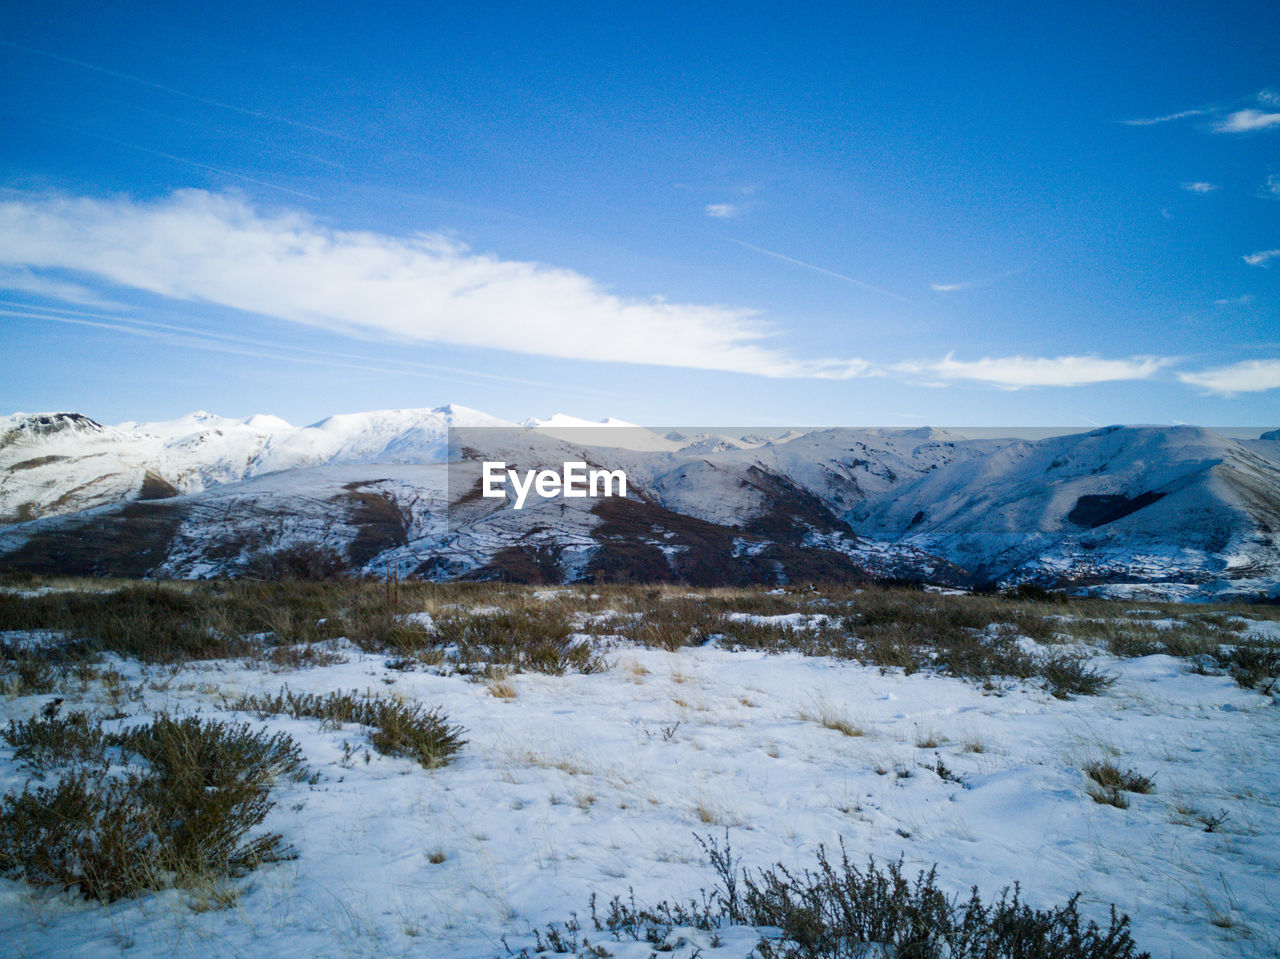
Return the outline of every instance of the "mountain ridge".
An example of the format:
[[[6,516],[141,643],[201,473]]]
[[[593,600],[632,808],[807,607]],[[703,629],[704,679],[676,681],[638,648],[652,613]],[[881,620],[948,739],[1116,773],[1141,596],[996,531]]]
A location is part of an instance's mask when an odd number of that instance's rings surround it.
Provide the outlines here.
[[[332,415],[302,428],[265,414],[232,420],[202,410],[168,421],[107,426],[79,413],[14,414],[0,419],[0,568],[180,576],[243,575],[254,556],[306,543],[331,549],[355,570],[393,567],[406,576],[565,579],[594,576],[778,582],[802,578],[896,577],[963,585],[993,582],[1116,588],[1127,581],[1200,594],[1275,592],[1280,583],[1280,444],[1271,439],[1236,440],[1199,427],[1109,427],[1040,439],[972,438],[937,428],[825,429],[742,436],[717,431],[651,432],[617,420],[588,421],[562,415],[515,424],[469,408],[453,406]],[[581,458],[628,472],[632,506],[553,500],[516,512],[484,499],[462,508],[465,489],[451,487],[450,429],[467,440],[475,469],[480,458],[547,464]]]

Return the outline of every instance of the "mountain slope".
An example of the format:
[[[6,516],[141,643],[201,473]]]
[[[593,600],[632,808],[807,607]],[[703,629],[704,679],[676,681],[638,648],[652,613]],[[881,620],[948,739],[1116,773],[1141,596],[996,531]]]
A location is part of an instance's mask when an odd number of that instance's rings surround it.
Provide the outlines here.
[[[1208,579],[1275,575],[1280,554],[1280,465],[1237,441],[1197,428],[1111,428],[1086,433],[1010,444],[982,458],[949,465],[896,491],[892,497],[869,501],[845,514],[852,527],[865,536],[911,545],[938,554],[968,569],[976,579],[1067,579],[1082,582],[1128,576],[1135,579]]]

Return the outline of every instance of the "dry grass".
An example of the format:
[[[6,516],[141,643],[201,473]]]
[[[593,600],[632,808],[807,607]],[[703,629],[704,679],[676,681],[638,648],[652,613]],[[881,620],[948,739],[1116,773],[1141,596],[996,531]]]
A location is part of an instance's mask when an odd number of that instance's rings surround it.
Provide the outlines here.
[[[1199,607],[1062,599],[1031,589],[1008,595],[949,595],[895,587],[837,585],[794,591],[619,586],[564,587],[551,594],[526,587],[489,583],[401,583],[391,592],[380,582],[285,580],[276,582],[132,583],[59,582],[57,589],[35,596],[0,590],[0,630],[51,631],[61,638],[41,652],[0,644],[5,666],[0,682],[11,696],[58,689],[73,664],[93,662],[104,651],[151,663],[179,663],[200,659],[239,658],[282,669],[326,665],[336,658],[324,642],[344,636],[365,651],[390,655],[401,668],[425,668],[491,678],[510,672],[592,672],[608,666],[587,637],[613,643],[618,636],[641,645],[674,651],[714,639],[725,646],[829,656],[908,673],[924,670],[971,679],[998,691],[1003,680],[1039,682],[1055,696],[1092,695],[1103,692],[1112,679],[1078,654],[1029,650],[1024,641],[1086,643],[1123,657],[1161,652],[1192,659],[1199,670],[1226,672],[1247,686],[1271,693],[1280,677],[1280,646],[1244,637],[1246,620],[1280,617],[1274,607],[1244,605]],[[778,616],[795,613],[826,617],[809,629],[779,621],[746,620],[729,615]],[[647,674],[638,665],[628,667],[637,682]],[[406,619],[407,613],[429,613],[424,621]],[[1172,626],[1153,626],[1154,617],[1172,620]]]
[[[855,721],[845,712],[825,701],[819,700],[814,711],[802,711],[798,716],[803,721],[816,723],[824,728],[837,732],[844,736],[854,738],[867,736],[867,731],[864,725]]]
[[[509,700],[517,698],[517,692],[513,682],[507,678],[494,678],[489,681],[486,686],[488,694],[495,698]]]
[[[924,749],[936,749],[942,744],[949,741],[946,737],[933,730],[923,732],[918,732],[914,744],[917,748]]]
[[[1085,771],[1090,778],[1100,786],[1107,788],[1117,789],[1140,794],[1148,794],[1154,791],[1154,779],[1138,773],[1131,769],[1122,771],[1117,765],[1108,760],[1090,762],[1085,767]]]
[[[1130,802],[1126,793],[1148,794],[1154,791],[1154,779],[1136,772],[1131,769],[1123,770],[1110,760],[1099,760],[1086,763],[1083,769],[1091,781],[1086,787],[1086,791],[1096,803],[1108,805],[1122,809],[1129,808]]]

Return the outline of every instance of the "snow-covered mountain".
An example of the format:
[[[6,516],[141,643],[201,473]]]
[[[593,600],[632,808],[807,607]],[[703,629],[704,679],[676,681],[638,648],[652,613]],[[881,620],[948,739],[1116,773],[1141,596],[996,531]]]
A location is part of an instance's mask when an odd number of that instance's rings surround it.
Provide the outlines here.
[[[0,419],[0,525],[134,500],[159,499],[238,482],[272,472],[316,466],[362,463],[442,463],[447,449],[447,430],[452,426],[511,426],[508,422],[461,406],[445,406],[433,409],[389,410],[333,416],[300,429],[275,416],[256,415],[239,421],[200,411],[167,422],[127,422],[110,428],[77,413],[15,414]]]
[[[268,415],[233,420],[198,412],[174,421],[104,426],[77,413],[17,414],[0,420],[0,568],[188,576],[236,574],[256,555],[304,542],[334,549],[355,569],[396,569],[403,575],[492,577],[546,581],[589,578],[678,579],[707,583],[892,576],[956,583],[1032,581],[1083,585],[1143,583],[1202,594],[1280,589],[1280,441],[1270,436],[1244,441],[1189,427],[1111,428],[1041,440],[975,439],[937,429],[825,429],[764,436],[714,430],[648,430],[616,420],[588,421],[562,415],[514,424],[461,406],[337,415],[300,429]],[[481,459],[527,468],[576,460],[627,472],[626,500],[534,500],[520,512],[478,494]]]
[[[1241,442],[1194,427],[1107,428],[1084,433],[1005,445],[986,456],[949,465],[896,490],[891,497],[867,500],[846,514],[846,521],[865,535],[933,551],[970,570],[978,579],[1104,582],[1120,578],[1187,581],[1258,579],[1260,587],[1275,582],[1280,569],[1280,445],[1269,441]]]

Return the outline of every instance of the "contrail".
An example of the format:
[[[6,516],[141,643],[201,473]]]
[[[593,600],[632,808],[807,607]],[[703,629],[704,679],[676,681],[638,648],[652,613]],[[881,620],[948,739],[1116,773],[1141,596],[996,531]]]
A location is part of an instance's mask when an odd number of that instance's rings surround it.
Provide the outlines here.
[[[83,127],[65,123],[45,117],[25,117],[38,122],[44,123],[109,143],[138,151],[200,169],[213,172],[306,199],[320,201],[317,196],[258,179],[247,175],[125,141],[94,132]]]
[[[546,389],[556,387],[583,394],[607,395],[608,391],[582,386],[566,387],[541,381],[409,360],[389,360],[344,352],[319,350],[129,317],[118,317],[91,312],[0,301],[0,315],[86,326],[152,338],[161,338],[194,348],[218,352],[384,373],[409,375],[448,382],[469,383],[463,380],[437,375],[441,372],[458,374],[476,379],[500,382]],[[391,363],[390,367],[350,362],[361,359],[369,363]],[[280,353],[265,353],[260,350],[272,350]]]
[[[250,109],[204,97],[148,80],[83,61],[0,39],[0,45],[82,68],[205,104],[256,118],[282,123],[337,139],[350,140],[347,135],[284,117]]]
[[[731,242],[748,249],[804,268],[816,272],[830,276],[852,284],[867,290],[905,302],[912,303],[909,299],[901,295],[875,286],[858,279],[818,266],[803,261],[787,255],[760,247],[742,240],[731,238],[726,238]]]
[[[268,182],[250,176],[135,144],[86,131],[82,131],[101,140],[201,169],[213,172],[310,200],[321,201],[317,196]]]

